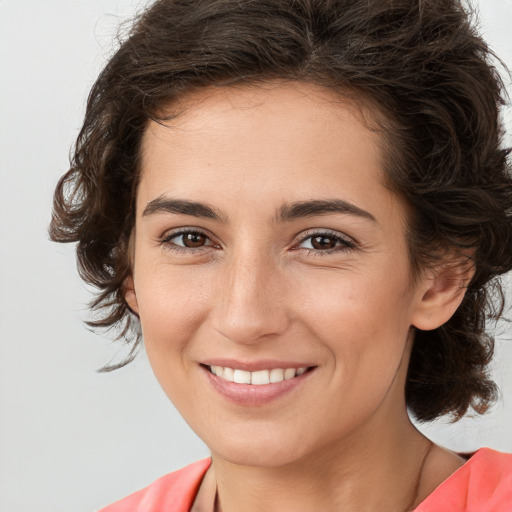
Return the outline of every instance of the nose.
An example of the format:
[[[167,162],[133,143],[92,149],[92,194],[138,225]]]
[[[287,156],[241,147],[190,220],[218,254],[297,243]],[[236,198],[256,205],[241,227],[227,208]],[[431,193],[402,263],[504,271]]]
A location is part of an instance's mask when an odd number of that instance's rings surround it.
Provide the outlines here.
[[[224,279],[219,286],[219,290],[213,315],[213,323],[215,330],[225,338],[239,344],[252,345],[281,334],[286,330],[289,320],[286,306],[284,281],[276,264],[271,257],[262,256],[256,257],[252,254],[239,256],[226,265],[226,271],[223,275]]]

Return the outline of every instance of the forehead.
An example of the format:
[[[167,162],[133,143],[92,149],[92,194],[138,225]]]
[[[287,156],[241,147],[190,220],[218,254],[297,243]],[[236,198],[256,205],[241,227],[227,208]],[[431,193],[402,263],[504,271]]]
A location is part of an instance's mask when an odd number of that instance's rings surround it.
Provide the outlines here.
[[[317,135],[325,139],[326,133],[333,125],[344,121],[367,128],[366,137],[379,145],[379,120],[382,116],[379,110],[368,100],[348,92],[343,93],[315,84],[290,81],[272,81],[259,84],[244,84],[229,86],[210,86],[186,94],[163,108],[160,113],[161,118],[158,122],[149,121],[143,139],[143,149],[147,148],[146,139],[158,131],[162,134],[165,129],[173,130],[177,136],[180,132],[187,132],[188,137],[194,132],[199,135],[213,135],[217,133],[221,138],[228,123],[238,123],[237,135],[262,136],[261,129],[265,130],[269,139],[273,141],[273,132],[281,130],[282,135],[280,140],[284,140],[285,134],[281,128],[286,128],[291,137],[306,136],[311,137]]]
[[[308,199],[331,199],[334,192],[342,199],[361,201],[363,209],[378,198],[390,200],[391,195],[384,185],[381,138],[378,132],[368,126],[368,120],[359,105],[321,86],[293,82],[267,84],[260,86],[211,87],[190,94],[174,105],[169,106],[166,121],[149,123],[142,140],[141,177],[138,199],[147,202],[163,194],[189,199],[211,201],[212,193],[218,201],[243,198],[242,206],[262,208],[261,199],[265,197],[265,205],[278,207],[278,203],[298,201]]]
[[[379,132],[379,121],[383,116],[376,104],[370,98],[365,98],[350,91],[339,91],[321,86],[317,84],[291,81],[269,81],[259,84],[241,84],[229,86],[209,86],[187,93],[180,98],[165,106],[160,111],[161,120],[157,123],[149,121],[145,134],[157,125],[176,129],[199,129],[202,123],[205,129],[213,126],[215,119],[224,124],[227,119],[244,117],[252,123],[248,126],[254,128],[263,115],[267,116],[266,122],[270,121],[269,115],[273,116],[272,125],[277,118],[281,122],[294,122],[295,128],[304,127],[307,122],[314,120],[316,124],[322,118],[326,124],[341,119],[350,117],[373,132]]]
[[[354,152],[364,146],[369,159],[380,159],[381,138],[372,118],[377,116],[377,112],[370,112],[355,101],[319,85],[296,82],[269,82],[259,85],[243,85],[224,87],[207,87],[186,95],[166,108],[159,122],[149,121],[142,139],[142,171],[146,170],[148,162],[156,155],[156,149],[182,155],[192,148],[198,157],[210,150],[221,152],[224,148],[231,152],[245,143],[246,150],[255,149],[275,154],[296,149],[297,157],[318,156],[331,140],[336,139],[338,153]],[[319,143],[315,151],[310,151],[311,145]]]

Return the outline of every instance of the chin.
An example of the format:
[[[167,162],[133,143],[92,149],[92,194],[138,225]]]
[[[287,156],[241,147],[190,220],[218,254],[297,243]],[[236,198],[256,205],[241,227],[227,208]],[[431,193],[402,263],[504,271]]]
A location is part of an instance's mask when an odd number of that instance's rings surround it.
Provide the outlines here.
[[[301,458],[299,454],[281,449],[278,453],[274,450],[268,450],[261,447],[256,448],[245,448],[227,449],[221,452],[212,452],[213,455],[221,458],[232,464],[240,466],[247,466],[265,468],[277,468],[292,464]]]
[[[299,440],[287,438],[271,433],[266,434],[259,434],[239,436],[234,435],[230,436],[223,436],[222,439],[212,440],[206,443],[210,449],[214,457],[218,457],[231,463],[242,466],[253,466],[270,468],[284,466],[292,463],[300,459],[305,456],[304,444]]]

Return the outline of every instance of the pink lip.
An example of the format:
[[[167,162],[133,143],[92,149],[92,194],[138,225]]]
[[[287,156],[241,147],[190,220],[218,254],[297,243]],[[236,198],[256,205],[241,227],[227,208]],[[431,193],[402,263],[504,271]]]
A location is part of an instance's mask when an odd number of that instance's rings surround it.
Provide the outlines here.
[[[272,360],[248,361],[244,361],[222,358],[217,358],[215,359],[209,359],[201,362],[201,364],[208,366],[217,366],[226,367],[234,369],[238,369],[251,372],[263,370],[296,368],[306,367],[308,368],[316,365],[306,362],[296,362]]]
[[[202,371],[212,387],[222,396],[230,401],[239,405],[248,406],[261,406],[269,403],[297,389],[311,376],[314,371],[308,371],[301,375],[281,382],[261,385],[241,384],[227,381],[211,373],[208,368],[201,366]],[[274,368],[284,368],[281,366],[274,366]],[[273,367],[266,366],[265,370]],[[214,366],[224,366],[220,364]],[[292,365],[287,368],[295,367]]]

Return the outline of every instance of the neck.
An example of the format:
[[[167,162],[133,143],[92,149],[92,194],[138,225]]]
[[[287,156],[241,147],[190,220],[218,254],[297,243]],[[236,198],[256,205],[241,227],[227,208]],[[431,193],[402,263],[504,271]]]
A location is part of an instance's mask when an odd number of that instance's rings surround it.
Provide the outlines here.
[[[386,422],[377,418],[335,447],[331,445],[317,451],[311,456],[277,467],[262,467],[242,466],[228,462],[212,454],[218,493],[218,509],[223,512],[261,512],[292,511],[296,512],[330,511],[362,512],[378,510],[382,512],[404,512],[413,509],[419,502],[419,490],[423,467],[432,444],[416,430],[405,413],[400,425],[389,426],[389,415]]]

